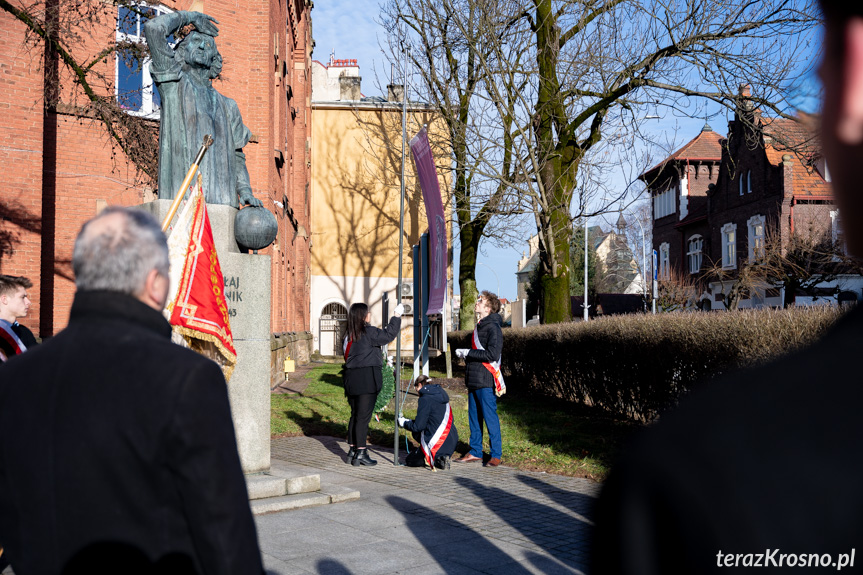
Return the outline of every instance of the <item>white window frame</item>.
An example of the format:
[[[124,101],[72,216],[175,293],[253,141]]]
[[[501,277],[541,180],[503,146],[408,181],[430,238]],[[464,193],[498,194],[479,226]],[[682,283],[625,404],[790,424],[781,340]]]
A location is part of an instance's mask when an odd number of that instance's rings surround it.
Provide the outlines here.
[[[141,110],[125,110],[129,115],[144,117],[150,119],[160,119],[160,109],[154,102],[154,92],[156,88],[150,74],[151,59],[147,58],[141,64],[142,85],[141,102]],[[137,34],[125,33],[120,30],[120,10],[122,6],[117,9],[115,21],[116,43],[124,42],[142,44],[146,44],[139,16],[137,24]],[[125,65],[122,60],[122,54],[118,51],[115,56],[115,76],[114,88],[115,98],[119,99],[120,68]],[[168,8],[162,5],[139,2],[133,6],[155,10],[159,15],[173,12]]]
[[[666,242],[662,242],[659,247],[659,279],[666,280],[670,279],[670,245]]]
[[[748,259],[750,263],[754,263],[759,258],[764,257],[766,231],[765,216],[759,214],[751,217],[747,222],[748,234]],[[761,233],[758,235],[758,227],[760,226]]]
[[[687,258],[690,274],[695,274],[699,273],[702,265],[703,251],[703,237],[699,233],[690,237],[687,243],[688,250],[687,253]]]
[[[746,182],[747,192],[748,193],[752,193],[751,178],[751,170],[747,170]]]
[[[724,269],[737,269],[737,257],[736,253],[737,241],[737,225],[733,223],[727,223],[721,228],[722,240],[722,265]]]
[[[676,187],[670,187],[670,188],[654,196],[654,219],[657,220],[672,214],[676,211]]]

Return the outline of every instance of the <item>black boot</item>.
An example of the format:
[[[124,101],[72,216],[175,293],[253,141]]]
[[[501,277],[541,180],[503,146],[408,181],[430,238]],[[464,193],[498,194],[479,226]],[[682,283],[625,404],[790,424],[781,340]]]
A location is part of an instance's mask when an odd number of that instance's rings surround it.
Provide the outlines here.
[[[351,445],[347,454],[347,456],[346,463],[351,464],[353,464],[352,463],[357,451],[355,447]]]
[[[451,458],[448,456],[440,456],[435,459],[435,467],[442,470],[450,470],[450,462]]]
[[[377,464],[377,461],[371,459],[368,455],[366,448],[359,448],[353,460],[352,461],[352,465],[357,466],[362,465],[373,466]]]

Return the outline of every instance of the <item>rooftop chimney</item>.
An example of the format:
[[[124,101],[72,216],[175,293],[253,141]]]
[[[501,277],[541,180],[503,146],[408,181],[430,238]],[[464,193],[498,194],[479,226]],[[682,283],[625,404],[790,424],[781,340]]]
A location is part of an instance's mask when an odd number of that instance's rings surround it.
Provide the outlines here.
[[[339,76],[340,96],[340,100],[359,101],[361,98],[361,77],[357,76]]]
[[[404,86],[402,85],[391,84],[387,86],[388,93],[387,98],[387,102],[402,102],[404,97]]]

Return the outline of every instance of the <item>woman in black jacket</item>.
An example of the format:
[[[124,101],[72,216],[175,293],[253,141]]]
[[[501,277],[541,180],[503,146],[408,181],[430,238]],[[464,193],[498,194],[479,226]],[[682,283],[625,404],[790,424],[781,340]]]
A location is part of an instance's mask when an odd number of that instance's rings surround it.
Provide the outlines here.
[[[351,305],[348,316],[347,331],[344,342],[345,368],[344,382],[345,392],[352,411],[348,427],[348,439],[349,445],[348,462],[355,466],[362,465],[375,466],[377,462],[368,456],[366,448],[366,438],[376,399],[382,387],[382,353],[380,347],[394,340],[399,332],[404,305],[400,304],[394,309],[394,315],[387,326],[382,330],[369,324],[371,314],[366,303],[356,303]]]

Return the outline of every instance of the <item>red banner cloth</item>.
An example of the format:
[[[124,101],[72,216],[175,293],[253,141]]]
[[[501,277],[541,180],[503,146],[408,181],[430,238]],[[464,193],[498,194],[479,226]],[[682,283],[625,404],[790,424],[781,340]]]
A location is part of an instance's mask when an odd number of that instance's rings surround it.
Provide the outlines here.
[[[214,242],[203,194],[198,187],[188,201],[194,202],[191,208],[190,236],[176,297],[171,312],[170,321],[175,330],[187,337],[214,343],[229,366],[228,375],[236,362],[236,353],[229,321],[227,304],[224,293],[224,280]]]

